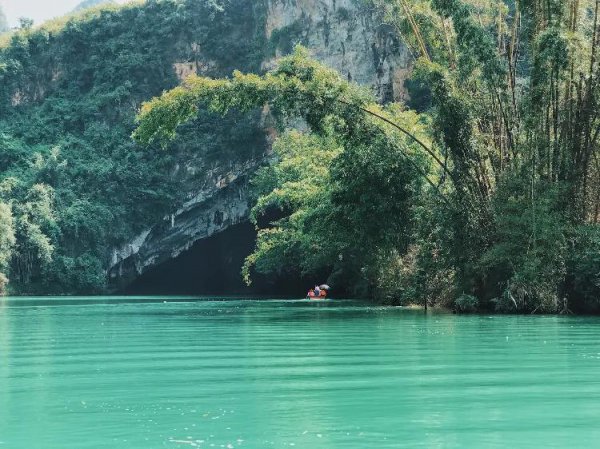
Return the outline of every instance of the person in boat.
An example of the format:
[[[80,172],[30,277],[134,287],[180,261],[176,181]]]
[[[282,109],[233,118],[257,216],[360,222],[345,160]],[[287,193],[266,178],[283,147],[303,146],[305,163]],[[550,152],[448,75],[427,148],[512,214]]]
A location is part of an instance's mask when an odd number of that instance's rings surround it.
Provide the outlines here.
[[[320,286],[315,286],[314,290],[311,288],[307,294],[308,299],[326,299],[327,295],[327,290],[325,289],[320,288]]]

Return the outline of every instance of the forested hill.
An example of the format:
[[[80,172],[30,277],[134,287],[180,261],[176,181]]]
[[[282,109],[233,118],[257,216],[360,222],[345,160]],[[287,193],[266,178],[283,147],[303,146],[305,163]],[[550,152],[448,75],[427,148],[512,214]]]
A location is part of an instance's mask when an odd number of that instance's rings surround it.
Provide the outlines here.
[[[0,50],[0,238],[0,272],[9,276],[13,293],[67,293],[103,291],[106,287],[106,272],[110,249],[123,243],[176,208],[185,200],[182,193],[203,174],[195,172],[219,159],[231,164],[265,148],[263,133],[249,126],[253,119],[220,119],[208,116],[200,130],[190,127],[184,142],[167,151],[137,147],[130,138],[134,125],[134,116],[141,102],[177,84],[180,77],[196,70],[210,76],[226,76],[234,70],[259,70],[266,51],[263,23],[259,23],[261,3],[239,0],[227,2],[226,8],[213,1],[174,1],[166,0],[89,10],[72,17],[16,32],[5,39]]]

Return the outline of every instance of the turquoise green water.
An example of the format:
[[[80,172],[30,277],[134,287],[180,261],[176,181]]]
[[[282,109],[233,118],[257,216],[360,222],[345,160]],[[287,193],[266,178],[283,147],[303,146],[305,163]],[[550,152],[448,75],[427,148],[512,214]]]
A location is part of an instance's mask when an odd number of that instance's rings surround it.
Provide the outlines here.
[[[162,448],[388,448],[411,447],[436,448],[540,448],[599,447],[600,441],[600,322],[597,318],[425,315],[420,312],[365,306],[350,302],[212,301],[137,299],[128,302],[79,298],[58,300],[49,307],[44,299],[0,300],[0,449]]]

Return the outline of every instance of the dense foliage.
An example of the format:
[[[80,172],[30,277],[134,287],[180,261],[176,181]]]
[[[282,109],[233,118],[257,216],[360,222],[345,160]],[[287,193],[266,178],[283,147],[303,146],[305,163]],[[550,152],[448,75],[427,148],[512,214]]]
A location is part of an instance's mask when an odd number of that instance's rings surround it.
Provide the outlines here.
[[[600,311],[600,231],[599,84],[598,42],[600,38],[599,3],[585,0],[560,1],[375,0],[389,23],[399,31],[415,56],[415,71],[407,86],[414,95],[409,105],[421,113],[410,112],[395,104],[379,109],[370,97],[308,57],[301,48],[265,76],[234,74],[232,79],[189,78],[183,85],[143,106],[136,137],[143,142],[173,139],[176,127],[204,109],[224,114],[231,110],[247,110],[267,104],[285,130],[291,117],[301,117],[308,126],[307,132],[284,132],[275,147],[279,160],[256,176],[258,199],[254,212],[258,217],[271,207],[279,208],[286,217],[261,229],[256,251],[247,260],[245,275],[253,268],[269,273],[290,266],[307,270],[327,266],[332,272],[331,284],[394,302],[444,303],[462,311],[480,310],[557,312]]]
[[[173,146],[168,152],[137,147],[131,139],[136,109],[142,101],[178,84],[176,63],[200,67],[205,60],[214,62],[201,69],[212,76],[221,76],[238,67],[256,71],[262,59],[262,28],[256,24],[254,6],[244,1],[151,0],[118,7],[94,8],[37,28],[27,27],[8,36],[0,50],[0,231],[0,270],[3,287],[9,277],[13,293],[70,293],[103,291],[106,286],[106,264],[110,257],[109,251],[157,221],[183,201],[182,195],[194,181],[194,175],[177,174],[174,168],[199,161],[208,164],[220,157],[228,161],[250,157],[247,153],[257,146],[263,146],[263,132],[253,125],[254,118],[232,117],[228,122],[207,114],[184,131],[185,142]]]
[[[390,2],[374,2],[386,12],[387,19],[405,36],[417,59],[414,83],[429,92],[428,112],[433,116],[438,141],[453,167],[458,182],[456,193],[477,213],[467,221],[472,225],[469,238],[453,250],[456,254],[465,254],[464,260],[454,262],[461,279],[461,290],[475,294],[500,310],[539,310],[543,311],[598,310],[598,297],[586,296],[573,289],[569,279],[578,278],[592,289],[597,285],[600,266],[590,267],[584,282],[574,260],[579,260],[582,246],[591,246],[595,252],[599,244],[600,169],[598,142],[599,121],[597,116],[600,73],[598,63],[598,3],[593,1],[485,1],[399,0]],[[445,235],[452,231],[452,222],[445,222]]]

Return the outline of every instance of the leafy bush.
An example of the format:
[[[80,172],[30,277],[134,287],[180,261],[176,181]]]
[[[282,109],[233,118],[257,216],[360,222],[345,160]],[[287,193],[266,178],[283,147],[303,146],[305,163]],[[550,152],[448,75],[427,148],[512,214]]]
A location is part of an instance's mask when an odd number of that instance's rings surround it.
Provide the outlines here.
[[[600,312],[600,228],[597,226],[583,226],[577,230],[574,241],[567,264],[567,286],[566,290],[568,294],[569,304],[569,308],[574,311],[585,312]]]
[[[466,294],[461,294],[455,301],[455,307],[458,312],[465,313],[472,313],[477,311],[479,307],[479,300],[474,296]]]

